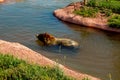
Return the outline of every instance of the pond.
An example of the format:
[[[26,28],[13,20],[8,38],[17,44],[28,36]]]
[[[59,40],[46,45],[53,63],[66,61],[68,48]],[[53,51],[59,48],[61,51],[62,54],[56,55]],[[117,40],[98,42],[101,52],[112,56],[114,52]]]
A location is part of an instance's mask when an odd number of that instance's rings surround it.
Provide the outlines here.
[[[0,4],[0,39],[14,42],[18,42],[32,49],[33,50],[38,52],[45,56],[62,64],[66,66],[71,69],[75,70],[75,71],[88,74],[102,79],[103,80],[109,80],[111,75],[112,80],[119,80],[120,78],[120,34],[107,32],[101,31],[97,29],[94,29],[81,26],[64,22],[61,21],[54,17],[53,12],[56,9],[61,8],[67,5],[72,2],[79,1],[81,0],[15,0],[6,0],[5,2]],[[62,48],[60,52],[58,48],[42,47],[41,47],[36,43],[36,39],[35,35],[39,33],[44,33],[42,32],[47,32],[54,35],[54,36],[59,37],[72,39],[80,43],[80,48],[76,50]]]

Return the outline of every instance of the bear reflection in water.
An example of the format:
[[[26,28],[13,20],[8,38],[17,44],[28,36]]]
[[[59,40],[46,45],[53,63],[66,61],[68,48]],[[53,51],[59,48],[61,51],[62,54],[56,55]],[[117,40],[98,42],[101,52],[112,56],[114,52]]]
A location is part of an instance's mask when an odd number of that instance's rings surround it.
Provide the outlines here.
[[[58,47],[60,51],[62,48],[71,49],[75,49],[79,47],[79,44],[77,42],[70,39],[64,38],[57,38],[50,34],[46,33],[40,33],[42,34],[37,34],[36,36],[38,40],[37,41],[38,44],[42,46],[52,47],[56,47],[57,48]]]

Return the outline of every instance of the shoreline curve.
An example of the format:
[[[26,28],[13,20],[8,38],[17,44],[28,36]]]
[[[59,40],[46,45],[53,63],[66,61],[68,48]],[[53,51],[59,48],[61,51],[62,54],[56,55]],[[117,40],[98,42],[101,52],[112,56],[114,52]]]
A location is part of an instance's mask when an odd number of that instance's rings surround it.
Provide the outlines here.
[[[77,80],[81,80],[86,77],[90,78],[92,80],[101,80],[101,79],[94,77],[93,76],[81,73],[79,73],[70,69],[69,69],[66,67],[58,63],[56,63],[56,62],[49,59],[45,57],[39,53],[36,52],[24,46],[19,43],[12,42],[8,42],[3,40],[0,40],[0,54],[3,53],[3,54],[7,54],[12,55],[20,59],[27,61],[28,63],[37,64],[43,66],[48,66],[53,67],[57,64],[60,69],[62,69],[65,74],[65,75],[70,76],[76,79]]]
[[[109,27],[107,23],[107,18],[99,16],[96,18],[84,17],[79,15],[73,14],[73,11],[79,9],[81,9],[79,8],[84,6],[83,3],[84,2],[74,2],[76,3],[72,3],[65,7],[60,9],[58,9],[53,12],[54,16],[63,21],[68,22],[79,25],[83,25],[83,26],[95,28],[100,29],[106,31],[115,32],[120,33],[120,29],[112,28]]]

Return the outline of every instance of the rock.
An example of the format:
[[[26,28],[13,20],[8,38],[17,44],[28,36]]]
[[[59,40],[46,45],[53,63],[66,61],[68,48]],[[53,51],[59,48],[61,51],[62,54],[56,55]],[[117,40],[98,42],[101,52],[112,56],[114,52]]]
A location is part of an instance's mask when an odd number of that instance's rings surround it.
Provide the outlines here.
[[[77,42],[70,39],[64,38],[57,38],[50,34],[46,33],[44,33],[40,34],[36,35],[36,36],[40,42],[42,42],[45,46],[54,45],[62,46],[69,47],[75,47],[75,48],[79,46],[79,44]]]

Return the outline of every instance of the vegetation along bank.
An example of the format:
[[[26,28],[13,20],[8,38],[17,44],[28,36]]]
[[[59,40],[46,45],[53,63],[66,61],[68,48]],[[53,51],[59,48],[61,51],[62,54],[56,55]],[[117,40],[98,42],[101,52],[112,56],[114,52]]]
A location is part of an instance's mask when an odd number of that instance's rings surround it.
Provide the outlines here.
[[[97,28],[102,30],[116,32],[120,33],[120,1],[118,0],[88,0],[90,1],[85,0],[82,2],[78,2],[72,3],[65,7],[60,9],[58,9],[54,11],[54,15],[58,18],[64,21],[66,21],[72,23],[81,25],[89,27]]]

